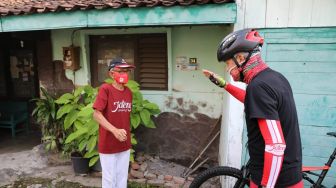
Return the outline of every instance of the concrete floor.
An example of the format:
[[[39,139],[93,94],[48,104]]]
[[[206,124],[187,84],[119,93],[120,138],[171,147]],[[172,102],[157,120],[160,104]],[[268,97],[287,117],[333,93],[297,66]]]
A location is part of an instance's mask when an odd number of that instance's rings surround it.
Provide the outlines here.
[[[0,154],[9,153],[13,153],[27,150],[31,150],[34,146],[39,145],[41,142],[41,134],[38,130],[34,129],[29,132],[30,133],[22,132],[17,133],[16,137],[12,139],[10,129],[8,129],[0,128]]]

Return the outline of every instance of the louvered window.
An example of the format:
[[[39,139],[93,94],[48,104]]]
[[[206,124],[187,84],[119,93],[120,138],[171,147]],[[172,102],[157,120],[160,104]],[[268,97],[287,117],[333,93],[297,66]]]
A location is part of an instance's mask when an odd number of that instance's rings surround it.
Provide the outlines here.
[[[135,64],[136,68],[132,76],[140,85],[142,90],[168,90],[168,73],[167,50],[167,42],[166,34],[138,34],[136,35],[122,35],[92,36],[90,37],[91,49],[91,66],[92,82],[94,86],[100,85],[107,77],[107,63],[116,56],[123,57],[128,63]]]
[[[166,39],[165,35],[147,35],[139,37],[138,42],[138,56],[136,64],[138,64],[136,79],[141,84],[141,89],[148,90],[167,90],[168,86],[167,79],[168,81],[167,74],[167,50]]]

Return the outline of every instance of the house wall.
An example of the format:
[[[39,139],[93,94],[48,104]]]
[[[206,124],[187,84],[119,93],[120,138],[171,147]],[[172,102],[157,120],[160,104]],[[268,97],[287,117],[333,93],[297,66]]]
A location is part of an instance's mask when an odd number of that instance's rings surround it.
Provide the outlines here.
[[[228,26],[214,26],[182,26],[166,27],[144,28],[112,29],[79,30],[77,31],[69,29],[65,30],[53,30],[51,35],[52,39],[53,56],[53,60],[62,60],[62,47],[71,46],[71,37],[73,34],[73,45],[81,47],[80,63],[81,69],[75,72],[67,70],[66,73],[67,77],[73,81],[75,85],[84,85],[90,83],[90,63],[89,35],[123,34],[142,33],[167,33],[169,89],[168,91],[143,91],[144,97],[158,104],[163,113],[156,118],[158,128],[152,131],[139,131],[142,135],[139,142],[147,145],[139,145],[139,148],[154,153],[160,153],[162,158],[176,159],[176,160],[186,164],[192,160],[199,148],[206,140],[215,123],[222,113],[222,104],[224,100],[223,90],[214,86],[209,80],[204,77],[201,71],[203,69],[208,69],[224,75],[224,65],[217,62],[216,53],[218,44],[221,40],[232,28]],[[197,58],[199,65],[199,69],[195,71],[180,71],[176,70],[176,57],[185,56],[188,58]],[[217,161],[218,147],[218,139],[211,153],[213,154],[212,160]],[[173,117],[174,121],[167,121]],[[165,140],[170,140],[170,142],[162,142]],[[181,148],[175,148],[178,144]],[[149,135],[159,135],[155,137]],[[141,141],[142,138],[146,139]]]
[[[290,27],[309,27],[336,26],[336,15],[334,14],[334,10],[336,6],[336,0],[280,0],[282,1],[274,0],[253,0],[255,1],[242,0],[242,5],[245,8],[239,10],[245,11],[244,18],[244,28],[267,28]]]

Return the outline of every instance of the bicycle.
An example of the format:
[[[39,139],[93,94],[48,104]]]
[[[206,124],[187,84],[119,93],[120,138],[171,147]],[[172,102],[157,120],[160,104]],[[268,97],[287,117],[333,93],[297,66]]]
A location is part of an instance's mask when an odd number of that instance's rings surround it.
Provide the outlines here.
[[[250,162],[248,160],[247,164],[242,166],[240,170],[239,169],[226,166],[220,166],[208,169],[202,172],[196,177],[194,179],[191,184],[189,188],[198,188],[202,186],[205,187],[212,187],[211,183],[215,182],[217,183],[220,181],[226,181],[228,187],[238,188],[242,188],[246,186],[249,186],[250,180],[249,166]],[[336,146],[334,150],[330,156],[326,164],[323,166],[314,167],[310,166],[303,166],[302,170],[303,174],[303,179],[310,183],[312,188],[326,188],[322,183],[328,172],[336,156]],[[330,132],[326,134],[328,135],[336,137],[336,132]],[[316,181],[311,179],[310,175],[319,177]],[[320,175],[312,171],[321,171]],[[333,186],[336,188],[336,185]],[[215,180],[212,179],[215,178]]]

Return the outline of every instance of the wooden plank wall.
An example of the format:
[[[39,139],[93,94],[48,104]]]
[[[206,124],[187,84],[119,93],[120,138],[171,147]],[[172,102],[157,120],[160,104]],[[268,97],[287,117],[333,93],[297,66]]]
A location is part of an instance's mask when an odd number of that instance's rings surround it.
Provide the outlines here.
[[[334,0],[268,0],[240,0],[245,2],[244,26],[247,27],[257,28],[300,27],[309,27],[332,26],[336,26],[336,15],[334,12],[336,5],[336,1]]]
[[[336,146],[336,138],[326,136],[326,132],[336,132],[336,89],[335,85],[336,81],[336,28],[318,28],[310,29],[306,28],[304,29],[274,29],[262,30],[262,34],[265,38],[266,43],[263,48],[263,54],[264,58],[270,67],[277,71],[281,72],[289,81],[293,90],[298,113],[303,149],[303,159],[304,165],[313,166],[323,166]],[[325,181],[326,187],[331,187],[336,184],[336,164],[334,163]]]

